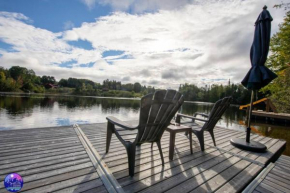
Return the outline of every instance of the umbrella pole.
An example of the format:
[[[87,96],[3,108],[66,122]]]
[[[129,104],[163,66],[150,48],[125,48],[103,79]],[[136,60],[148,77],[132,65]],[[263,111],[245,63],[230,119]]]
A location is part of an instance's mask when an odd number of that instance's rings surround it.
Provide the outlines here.
[[[241,138],[232,138],[230,141],[232,145],[238,148],[249,151],[256,152],[265,152],[267,149],[268,148],[264,145],[258,142],[254,141],[250,141],[251,127],[251,119],[253,103],[254,95],[254,90],[252,90],[251,95],[251,100],[250,109],[248,115],[248,124],[246,136],[246,140]]]
[[[252,90],[251,95],[250,109],[248,115],[248,124],[246,138],[246,142],[249,143],[250,143],[250,139],[251,127],[250,128],[251,122],[252,110],[253,104],[254,94],[254,90]]]

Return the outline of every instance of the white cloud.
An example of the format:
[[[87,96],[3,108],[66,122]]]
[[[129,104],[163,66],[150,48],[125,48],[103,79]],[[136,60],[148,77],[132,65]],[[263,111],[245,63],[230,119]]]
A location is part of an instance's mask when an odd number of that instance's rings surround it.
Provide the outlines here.
[[[95,7],[96,1],[97,0],[81,0],[81,2],[85,4],[89,9],[93,9]]]
[[[119,11],[124,11],[131,10],[136,13],[140,13],[144,12],[161,10],[168,10],[177,9],[181,7],[194,2],[196,5],[199,1],[189,0],[140,0],[121,0],[123,1],[117,0],[100,0],[99,3],[105,5],[110,5],[114,10]]]
[[[202,1],[186,4],[192,1],[180,1],[180,7],[177,1],[172,0],[166,9],[165,1],[155,2],[157,9],[164,9],[154,13],[132,14],[121,12],[115,12],[110,15],[99,18],[94,22],[84,23],[80,27],[59,33],[55,33],[42,29],[36,28],[20,20],[23,15],[3,17],[0,14],[0,37],[2,41],[12,45],[15,52],[0,51],[0,65],[7,67],[14,65],[24,65],[41,74],[53,75],[57,78],[79,77],[101,82],[106,78],[120,80],[124,82],[139,82],[165,88],[169,87],[176,88],[181,84],[186,82],[200,85],[218,83],[226,83],[230,79],[236,83],[240,82],[250,67],[249,53],[254,31],[254,23],[263,6],[267,4],[274,19],[272,23],[272,34],[278,31],[278,24],[282,22],[285,10],[271,8],[276,3],[269,0],[258,2],[254,0],[244,1],[237,0],[227,1]],[[70,45],[69,41],[85,40],[92,44],[93,50],[87,50]],[[144,2],[151,6],[154,1],[146,1],[142,2],[136,1],[126,1],[123,9],[128,9],[139,2],[141,9]],[[102,52],[112,50],[124,51],[121,55],[102,58]],[[71,69],[60,67],[61,63],[73,63]],[[94,63],[93,67],[82,68],[80,64]],[[114,1],[102,1],[102,3],[109,3]]]
[[[2,11],[1,13],[0,11],[0,17],[3,17],[13,19],[25,20],[29,21],[29,18],[24,15],[21,13],[6,12]]]
[[[72,29],[74,27],[74,23],[71,21],[68,21],[64,22],[64,24],[63,29],[66,30]]]
[[[35,71],[41,75],[48,74],[56,76],[57,78],[66,77],[73,75],[79,76],[84,75],[88,75],[89,71],[83,70],[86,72],[82,74],[79,65],[84,64],[93,63],[101,59],[101,53],[95,50],[87,50],[69,45],[67,42],[61,39],[62,35],[61,33],[54,33],[44,29],[36,28],[19,20],[20,19],[17,14],[8,14],[9,18],[5,16],[1,17],[3,14],[0,15],[0,40],[13,46],[14,52],[8,52],[4,50],[1,50],[0,65],[8,68],[14,65],[24,66]],[[77,67],[73,69],[66,69],[59,67],[62,63],[72,62],[74,61]]]
[[[76,32],[72,31],[65,31],[63,34],[63,39],[69,41],[77,41],[79,38],[78,34]]]

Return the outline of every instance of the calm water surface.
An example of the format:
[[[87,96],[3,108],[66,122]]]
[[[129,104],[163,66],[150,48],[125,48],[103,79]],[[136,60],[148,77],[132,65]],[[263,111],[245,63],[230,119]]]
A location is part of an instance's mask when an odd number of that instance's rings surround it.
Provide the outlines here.
[[[107,98],[87,97],[65,96],[23,95],[1,95],[0,96],[0,130],[47,127],[56,126],[71,125],[76,123],[81,124],[106,122],[106,116],[114,116],[122,120],[138,120],[139,116],[140,100],[136,99],[117,99]],[[289,144],[283,154],[290,155],[290,127],[283,125],[272,125],[253,121],[254,132],[258,133],[265,136],[269,136],[274,138],[285,139]],[[244,131],[246,127],[244,124],[245,116],[245,112],[238,109],[238,106],[231,106],[224,114],[218,125],[227,128],[237,130]],[[182,113],[191,115],[197,112],[203,112],[208,113],[214,105],[210,103],[190,102],[185,102],[180,110]]]

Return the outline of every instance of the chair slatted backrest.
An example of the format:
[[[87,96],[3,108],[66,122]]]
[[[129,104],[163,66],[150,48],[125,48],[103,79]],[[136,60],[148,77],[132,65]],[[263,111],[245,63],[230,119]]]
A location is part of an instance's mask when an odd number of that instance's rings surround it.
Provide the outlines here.
[[[225,97],[225,98],[218,100],[214,105],[209,115],[208,119],[209,121],[203,125],[203,130],[209,130],[213,129],[218,121],[229,106],[231,102],[232,98],[233,97]]]
[[[182,104],[184,100],[182,95],[178,92],[174,90],[161,90],[154,93],[144,96],[141,100],[140,117],[139,121],[138,134],[136,138],[137,143],[152,142],[158,140],[162,135],[167,126],[169,125],[171,120]]]

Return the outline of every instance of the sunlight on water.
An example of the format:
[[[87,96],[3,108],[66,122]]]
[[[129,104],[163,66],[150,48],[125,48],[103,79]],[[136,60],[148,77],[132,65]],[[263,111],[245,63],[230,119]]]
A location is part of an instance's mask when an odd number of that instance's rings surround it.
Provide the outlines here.
[[[47,127],[68,125],[72,125],[76,123],[81,124],[106,122],[106,116],[115,116],[123,120],[136,120],[139,116],[139,101],[126,100],[110,99],[87,98],[77,97],[35,97],[1,96],[0,125],[0,130],[13,129]]]

